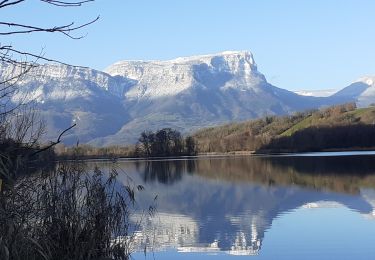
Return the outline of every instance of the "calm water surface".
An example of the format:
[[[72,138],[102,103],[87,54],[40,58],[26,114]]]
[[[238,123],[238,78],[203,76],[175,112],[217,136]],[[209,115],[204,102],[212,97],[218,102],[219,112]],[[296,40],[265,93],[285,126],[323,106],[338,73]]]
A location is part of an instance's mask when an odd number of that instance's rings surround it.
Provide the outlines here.
[[[134,259],[278,259],[375,259],[375,155],[369,154],[347,153],[324,156],[318,154],[299,156],[257,157],[195,158],[181,160],[155,161],[120,161],[115,164],[99,163],[101,167],[117,167],[126,173],[119,176],[121,182],[128,183],[130,177],[135,183],[143,185],[145,189],[138,197],[138,208],[146,208],[153,203],[153,199],[157,195],[156,205],[158,213],[153,217],[143,217],[142,224],[137,232],[134,246],[137,252],[132,255]],[[143,215],[141,211],[135,214],[134,219]],[[147,243],[147,254],[142,253]]]

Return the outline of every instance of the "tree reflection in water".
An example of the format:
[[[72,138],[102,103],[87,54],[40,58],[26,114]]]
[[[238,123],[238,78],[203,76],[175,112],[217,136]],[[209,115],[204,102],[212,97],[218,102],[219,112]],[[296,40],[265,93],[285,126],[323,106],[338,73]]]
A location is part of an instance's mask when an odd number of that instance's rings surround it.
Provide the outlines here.
[[[214,158],[175,160],[166,160],[141,162],[137,162],[137,171],[141,171],[144,183],[153,182],[158,182],[171,185],[182,180],[184,174],[190,175],[195,174],[210,179],[215,179],[223,181],[257,183],[267,186],[280,185],[294,185],[321,190],[327,190],[346,193],[358,194],[360,187],[375,187],[375,167],[373,161],[373,156],[354,156],[320,157],[304,157],[285,156],[281,157],[258,157]]]
[[[175,161],[147,161],[144,166],[143,173],[143,179],[145,183],[152,182],[156,181],[165,184],[172,184],[176,182],[181,180],[183,174],[193,174],[195,169],[195,161],[190,160],[184,161],[186,160],[177,160]]]
[[[145,234],[152,230],[154,248],[176,247],[182,250],[218,250],[234,253],[253,254],[259,252],[266,230],[270,228],[274,219],[285,213],[307,205],[321,205],[320,201],[333,202],[363,214],[371,214],[375,206],[375,198],[370,191],[375,188],[375,169],[373,156],[325,157],[248,157],[202,158],[158,161],[120,162],[120,166],[136,181],[144,184],[146,198],[140,198],[140,204],[149,202],[152,197],[158,194],[157,210],[160,216],[149,221],[147,225],[142,227],[140,233]]]

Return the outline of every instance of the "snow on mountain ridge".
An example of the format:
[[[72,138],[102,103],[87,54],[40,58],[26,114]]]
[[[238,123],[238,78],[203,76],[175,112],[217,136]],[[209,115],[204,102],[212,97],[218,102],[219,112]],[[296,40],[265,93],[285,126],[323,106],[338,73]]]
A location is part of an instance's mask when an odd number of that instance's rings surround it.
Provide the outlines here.
[[[363,77],[362,77],[352,83],[354,83],[361,82],[366,84],[370,86],[375,86],[375,76],[365,76]]]
[[[161,61],[124,61],[116,62],[104,71],[113,76],[120,76],[135,80],[137,82],[129,90],[126,94],[126,97],[131,100],[160,98],[166,96],[172,96],[182,92],[185,90],[199,86],[207,87],[207,84],[212,85],[209,81],[213,78],[218,79],[221,84],[216,85],[220,87],[234,87],[238,85],[249,87],[266,81],[264,76],[257,71],[257,67],[254,61],[253,55],[247,51],[229,51],[216,54],[186,57],[182,57],[171,60]],[[225,86],[220,86],[233,79],[235,81]],[[237,82],[236,79],[241,79],[241,82]]]
[[[17,84],[24,87],[19,89],[17,93],[13,97],[13,101],[29,101],[33,100],[42,103],[44,99],[56,100],[63,99],[61,100],[73,99],[79,97],[87,97],[97,92],[105,91],[118,97],[123,97],[125,90],[131,81],[123,78],[113,77],[107,73],[84,67],[71,66],[62,64],[52,64],[36,65],[24,74],[25,68],[2,64],[0,67],[0,78],[3,80],[10,79],[16,75],[23,75],[17,79]]]
[[[357,106],[362,107],[366,107],[374,103],[375,99],[375,76],[366,76],[358,79],[348,86],[342,89],[333,95],[334,98],[341,98],[341,103],[346,102],[356,102]]]
[[[320,97],[328,97],[332,95],[337,92],[337,89],[317,89],[319,90],[314,89],[312,90],[294,90],[293,92],[299,95],[305,96]]]
[[[213,54],[207,54],[188,56],[177,57],[177,58],[166,60],[124,60],[116,62],[108,67],[108,68],[104,70],[106,72],[110,74],[108,71],[109,68],[115,65],[120,65],[123,63],[136,63],[140,64],[151,63],[157,64],[176,63],[199,62],[206,62],[212,58],[218,56],[228,57],[233,56],[240,56],[244,57],[247,56],[252,60],[251,62],[255,64],[252,53],[249,51],[244,50],[242,51],[225,51]]]

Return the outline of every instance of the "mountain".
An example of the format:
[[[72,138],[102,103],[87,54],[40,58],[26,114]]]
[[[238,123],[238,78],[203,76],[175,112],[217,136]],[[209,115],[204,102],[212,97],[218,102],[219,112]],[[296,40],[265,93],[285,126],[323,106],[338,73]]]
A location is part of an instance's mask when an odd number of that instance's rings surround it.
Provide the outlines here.
[[[166,127],[174,128],[186,133],[204,127],[269,115],[289,114],[293,112],[332,104],[346,98],[336,97],[334,99],[302,96],[286,90],[278,88],[268,83],[264,75],[259,72],[252,54],[246,51],[232,51],[215,54],[180,58],[167,61],[121,61],[110,66],[103,72],[87,68],[50,64],[37,66],[18,81],[19,90],[12,98],[13,102],[34,100],[47,122],[47,140],[54,139],[63,129],[77,122],[77,127],[65,135],[64,142],[71,144],[77,141],[99,145],[121,144],[135,142],[142,130],[154,130]],[[17,74],[17,69],[11,66],[2,64],[0,68],[0,76],[3,80]]]
[[[375,102],[375,77],[364,77],[359,79],[347,87],[339,91],[330,97],[332,98],[340,100],[343,102],[351,101],[355,101],[359,107],[367,107]]]
[[[47,129],[46,140],[55,140],[59,133],[74,123],[77,123],[77,127],[65,135],[64,140],[66,143],[85,142],[114,133],[124,124],[129,120],[128,114],[123,108],[122,92],[128,83],[125,79],[118,79],[102,72],[89,69],[62,65],[42,65],[33,69],[21,78],[17,83],[19,86],[18,91],[13,95],[12,100],[15,103],[24,102],[22,103],[34,102],[40,111],[41,117],[45,120]],[[13,75],[18,75],[19,71],[9,66],[1,66],[1,78],[9,78]]]
[[[277,88],[268,83],[263,75],[258,70],[251,53],[244,51],[240,52],[225,52],[213,55],[208,55],[188,57],[167,61],[125,61],[116,63],[104,70],[110,75],[123,77],[133,80],[134,84],[125,92],[125,108],[133,119],[124,126],[115,136],[117,140],[134,134],[134,129],[143,129],[167,127],[173,127],[184,132],[191,131],[204,127],[221,124],[231,121],[237,121],[259,117],[264,115],[285,114],[322,105],[322,99],[310,97],[303,97],[291,92]],[[136,131],[137,136],[140,131]]]

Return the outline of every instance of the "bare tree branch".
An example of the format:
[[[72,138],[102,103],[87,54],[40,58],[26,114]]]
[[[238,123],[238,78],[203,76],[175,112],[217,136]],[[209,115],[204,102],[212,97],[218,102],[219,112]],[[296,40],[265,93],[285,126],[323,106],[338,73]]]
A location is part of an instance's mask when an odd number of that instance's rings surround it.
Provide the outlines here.
[[[53,62],[68,66],[72,66],[70,64],[64,63],[60,61],[53,59],[47,58],[39,54],[35,54],[28,52],[20,51],[11,47],[12,46],[8,46],[4,47],[0,47],[0,52],[1,54],[1,50],[7,50],[7,51],[16,53],[22,55],[31,57],[42,60],[50,62]],[[0,60],[1,62],[1,57]],[[30,64],[31,66],[31,63]]]
[[[81,6],[81,5],[89,2],[93,2],[94,0],[76,1],[65,1],[47,0],[39,0],[41,1],[50,4],[62,7],[72,7]]]
[[[86,3],[96,1],[94,0],[73,1],[67,1],[49,0],[40,0],[40,1],[48,4],[57,6],[62,7],[76,7],[81,6],[81,5]],[[27,0],[4,0],[0,2],[0,8],[2,8],[18,4]]]
[[[68,131],[76,126],[76,124],[73,124],[73,125],[61,132],[59,136],[56,141],[57,142],[51,142],[50,145],[47,146],[31,154],[31,156],[33,156],[37,154],[47,150],[60,143],[61,141],[61,137]]]
[[[25,34],[36,32],[42,32],[55,33],[53,32],[61,33],[68,37],[72,39],[80,39],[84,37],[85,36],[79,36],[77,37],[70,35],[70,33],[94,23],[101,17],[97,16],[96,18],[86,23],[82,24],[78,26],[72,27],[74,25],[74,21],[69,24],[64,25],[60,26],[55,26],[50,28],[46,28],[28,25],[15,23],[5,22],[0,22],[0,26],[6,26],[12,28],[22,28],[19,30],[13,30],[5,32],[0,32],[0,35],[4,35]]]
[[[18,4],[25,1],[26,0],[19,0],[13,1],[5,0],[1,2],[0,3],[0,8],[3,8],[9,6]]]

